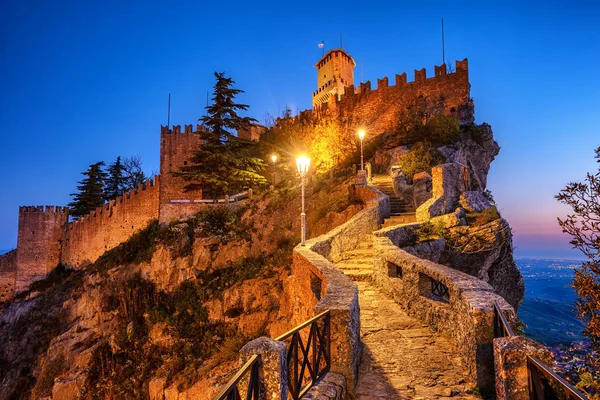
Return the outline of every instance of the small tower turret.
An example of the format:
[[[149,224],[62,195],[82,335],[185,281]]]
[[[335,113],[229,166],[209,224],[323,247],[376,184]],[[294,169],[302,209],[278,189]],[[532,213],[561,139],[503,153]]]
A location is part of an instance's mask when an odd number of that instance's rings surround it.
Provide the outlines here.
[[[353,58],[345,51],[341,49],[332,49],[325,54],[315,65],[317,69],[317,80],[318,84],[317,89],[313,94],[313,98],[312,103],[315,108],[321,104],[325,103],[334,96],[339,96],[344,93],[344,88],[348,86],[354,85],[354,80],[353,71],[356,64]]]

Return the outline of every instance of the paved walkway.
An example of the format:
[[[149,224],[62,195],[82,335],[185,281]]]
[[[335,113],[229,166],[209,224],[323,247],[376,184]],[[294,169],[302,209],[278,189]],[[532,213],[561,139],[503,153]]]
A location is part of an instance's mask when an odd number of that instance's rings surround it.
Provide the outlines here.
[[[356,282],[359,289],[359,300],[361,315],[361,338],[363,345],[363,352],[356,391],[356,399],[477,399],[481,397],[466,393],[474,387],[466,383],[466,373],[460,359],[454,352],[450,342],[416,319],[407,315],[395,301],[381,292],[370,282],[373,268],[372,235],[365,235],[357,249],[343,254],[344,260],[335,264]]]

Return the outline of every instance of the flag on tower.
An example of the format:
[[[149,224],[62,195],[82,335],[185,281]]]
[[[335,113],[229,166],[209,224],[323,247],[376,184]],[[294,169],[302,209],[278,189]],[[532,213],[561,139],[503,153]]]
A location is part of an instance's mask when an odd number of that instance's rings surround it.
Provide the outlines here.
[[[318,48],[319,48],[323,49],[324,47],[324,40],[323,42],[318,44]]]

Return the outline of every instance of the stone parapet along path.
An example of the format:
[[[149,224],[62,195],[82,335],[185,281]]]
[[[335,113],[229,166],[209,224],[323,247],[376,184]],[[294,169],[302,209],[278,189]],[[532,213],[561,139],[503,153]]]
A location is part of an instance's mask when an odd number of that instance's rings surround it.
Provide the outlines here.
[[[363,347],[358,380],[355,391],[355,399],[476,399],[481,398],[473,393],[474,385],[466,381],[467,373],[461,359],[456,354],[449,340],[414,318],[407,315],[400,305],[376,288],[371,282],[373,267],[373,236],[369,234],[364,236],[356,249],[342,254],[342,260],[335,265],[358,284],[361,321],[361,339]]]

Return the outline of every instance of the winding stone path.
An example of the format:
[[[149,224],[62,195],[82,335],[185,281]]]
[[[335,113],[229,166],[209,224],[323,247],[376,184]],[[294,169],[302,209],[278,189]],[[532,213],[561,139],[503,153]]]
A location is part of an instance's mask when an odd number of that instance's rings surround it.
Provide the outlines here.
[[[394,300],[381,292],[370,282],[373,270],[372,235],[365,235],[357,249],[343,254],[343,260],[335,264],[353,280],[357,281],[361,314],[361,338],[363,345],[362,359],[355,394],[357,399],[475,399],[481,398],[471,393],[473,385],[466,383],[466,372],[459,357],[455,355],[451,344],[448,340],[406,313]]]

